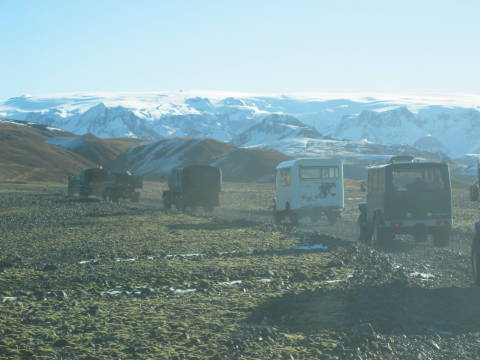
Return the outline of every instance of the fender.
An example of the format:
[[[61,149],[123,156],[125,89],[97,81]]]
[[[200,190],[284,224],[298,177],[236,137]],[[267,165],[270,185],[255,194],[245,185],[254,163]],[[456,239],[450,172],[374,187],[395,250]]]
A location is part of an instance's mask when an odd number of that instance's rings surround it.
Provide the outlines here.
[[[383,211],[380,209],[376,209],[374,212],[373,221],[374,225],[377,221],[379,225],[382,226],[384,225],[384,220]]]
[[[366,225],[368,221],[367,220],[367,203],[360,203],[359,202],[358,207],[360,213],[358,219],[358,223],[361,225]]]

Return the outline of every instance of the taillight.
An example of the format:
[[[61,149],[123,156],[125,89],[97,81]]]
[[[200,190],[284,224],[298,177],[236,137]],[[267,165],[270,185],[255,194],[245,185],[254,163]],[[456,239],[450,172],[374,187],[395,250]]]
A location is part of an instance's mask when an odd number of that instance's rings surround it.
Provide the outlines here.
[[[439,220],[438,222],[437,220],[437,225],[448,225],[449,224],[448,221],[443,221]]]
[[[391,226],[394,227],[399,227],[403,224],[399,223],[392,223]]]

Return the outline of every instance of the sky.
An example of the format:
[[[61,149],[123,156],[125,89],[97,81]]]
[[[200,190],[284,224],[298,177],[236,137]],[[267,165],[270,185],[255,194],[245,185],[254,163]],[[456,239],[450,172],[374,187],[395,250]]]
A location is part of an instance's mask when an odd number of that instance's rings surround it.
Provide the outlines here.
[[[214,90],[277,93],[310,92],[480,93],[480,27],[478,20],[480,0],[424,0],[420,1],[332,0],[240,0],[0,0],[0,100],[24,94],[41,95],[64,92],[194,90]]]

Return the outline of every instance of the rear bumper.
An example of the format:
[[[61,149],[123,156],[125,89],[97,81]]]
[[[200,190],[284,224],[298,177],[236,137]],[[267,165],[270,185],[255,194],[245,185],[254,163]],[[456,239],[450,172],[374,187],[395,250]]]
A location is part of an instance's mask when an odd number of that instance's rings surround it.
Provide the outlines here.
[[[293,209],[292,210],[296,213],[307,216],[312,214],[316,214],[337,213],[341,213],[343,209],[342,207],[336,206],[306,206],[301,208]]]
[[[383,226],[383,227],[392,231],[396,233],[409,233],[413,232],[426,231],[439,230],[443,229],[447,231],[451,229],[452,225],[452,219],[425,219],[423,220],[385,220]]]

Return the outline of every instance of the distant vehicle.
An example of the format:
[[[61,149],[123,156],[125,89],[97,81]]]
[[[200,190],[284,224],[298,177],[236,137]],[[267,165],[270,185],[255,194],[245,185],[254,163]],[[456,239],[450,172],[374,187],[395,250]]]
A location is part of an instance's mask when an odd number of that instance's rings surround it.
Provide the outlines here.
[[[164,191],[162,196],[165,209],[171,209],[173,205],[179,210],[184,211],[188,208],[196,209],[202,207],[206,212],[211,212],[215,207],[219,206],[219,195],[221,190],[222,180],[222,174],[219,168],[207,165],[192,165],[181,168],[174,168],[168,177],[168,184],[169,190]]]
[[[434,162],[415,162],[412,156],[398,156],[392,158],[389,163],[372,167],[368,170],[367,197],[367,202],[359,204],[360,215],[358,220],[360,228],[360,241],[367,243],[380,244],[384,245],[393,240],[396,234],[406,234],[413,235],[418,242],[427,241],[429,233],[433,236],[434,245],[438,247],[448,246],[452,223],[452,206],[450,176],[447,164]]]
[[[313,221],[318,221],[322,216],[326,216],[329,224],[334,224],[337,220],[341,218],[341,213],[344,207],[344,197],[343,164],[341,160],[335,159],[324,159],[310,158],[308,159],[300,159],[282,162],[276,167],[276,192],[273,213],[275,223],[280,223],[285,219],[289,219],[291,223],[296,224],[301,217],[309,217]]]
[[[143,177],[132,175],[128,172],[122,173],[113,173],[101,168],[92,168],[81,171],[78,176],[68,176],[68,196],[73,197],[77,196],[84,198],[91,196],[101,197],[104,200],[117,202],[121,199],[125,199],[134,202],[138,202],[140,198],[140,193],[135,190],[143,188]]]

